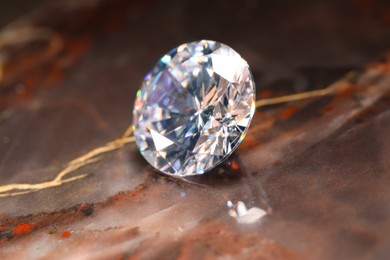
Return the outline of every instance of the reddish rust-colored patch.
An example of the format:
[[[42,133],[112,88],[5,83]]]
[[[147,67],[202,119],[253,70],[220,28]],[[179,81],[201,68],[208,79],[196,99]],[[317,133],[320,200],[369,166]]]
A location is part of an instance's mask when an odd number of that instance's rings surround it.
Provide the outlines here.
[[[260,98],[264,99],[272,97],[272,92],[268,90],[263,90],[265,91],[261,91],[259,95],[260,95]]]
[[[16,225],[13,231],[13,234],[16,235],[22,235],[31,233],[33,231],[34,225],[29,223],[23,223]]]
[[[240,152],[244,152],[249,150],[251,148],[256,146],[260,144],[260,141],[256,139],[252,136],[251,135],[247,135],[242,143],[238,148]]]
[[[239,170],[239,166],[237,162],[236,161],[232,161],[231,166],[232,169],[235,170]]]
[[[65,49],[69,51],[72,54],[76,56],[80,56],[90,49],[92,43],[91,39],[86,37],[79,39],[71,38],[69,37],[65,39],[69,40],[66,42]]]
[[[0,232],[5,231],[7,231],[11,229],[11,227],[10,226],[6,226],[0,225]]]
[[[36,215],[32,215],[12,217],[5,215],[0,215],[0,223],[2,223],[1,228],[7,231],[6,227],[11,227],[15,226],[10,237],[10,239],[14,240],[31,233],[32,231],[37,230],[51,226],[56,225],[56,227],[49,230],[49,234],[53,234],[57,232],[57,227],[60,225],[67,225],[74,222],[92,215],[94,210],[97,210],[105,207],[123,203],[127,204],[131,201],[140,201],[145,198],[142,195],[148,184],[142,184],[134,189],[133,191],[127,192],[121,192],[101,202],[93,204],[85,203],[55,212],[49,213],[40,213]],[[60,234],[61,239],[69,236],[66,230]],[[9,240],[0,238],[0,245],[7,242]],[[155,179],[150,178],[149,181],[153,181]]]
[[[89,216],[93,214],[94,210],[94,205],[89,203],[84,203],[80,205],[80,209],[82,213],[86,216]]]
[[[71,232],[69,231],[64,231],[61,235],[60,237],[64,239],[67,238],[69,238],[71,236]]]
[[[376,63],[372,63],[367,65],[367,69],[376,70],[377,70],[382,74],[389,73],[390,69],[390,65],[388,63],[378,62],[374,62]]]
[[[325,105],[321,111],[321,114],[324,114],[332,110],[334,106],[332,104],[329,104]]]
[[[280,116],[280,119],[284,121],[291,117],[294,114],[298,111],[297,108],[293,107],[289,107],[283,111]]]

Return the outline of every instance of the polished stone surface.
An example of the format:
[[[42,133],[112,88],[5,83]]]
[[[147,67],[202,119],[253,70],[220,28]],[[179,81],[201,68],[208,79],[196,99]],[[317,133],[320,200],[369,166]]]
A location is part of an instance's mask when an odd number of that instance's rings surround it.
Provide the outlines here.
[[[179,44],[204,38],[217,40],[235,48],[248,61],[256,81],[258,98],[273,97],[323,87],[337,80],[350,70],[360,68],[355,78],[341,86],[337,95],[258,109],[245,139],[231,157],[211,172],[182,181],[161,174],[148,164],[140,154],[135,144],[125,145],[122,149],[102,155],[99,161],[74,172],[66,178],[87,174],[86,178],[19,196],[0,197],[0,259],[162,259],[283,259],[389,259],[390,253],[390,103],[390,60],[387,54],[390,44],[389,1],[323,0],[281,1],[169,1],[79,0],[75,1],[59,1],[60,7],[48,7],[12,26],[34,25],[50,28],[60,36],[63,44],[54,51],[47,52],[45,41],[8,46],[14,56],[3,68],[5,72],[0,84],[0,187],[13,183],[40,183],[53,180],[70,160],[121,136],[132,121],[131,113],[135,95],[145,75],[164,52]],[[0,13],[8,10],[5,4]]]
[[[243,140],[250,124],[255,110],[255,84],[247,63],[238,53],[228,46],[218,42],[207,40],[202,40],[180,45],[162,57],[146,77],[137,95],[133,114],[134,134],[138,146],[145,159],[155,168],[164,173],[182,177],[202,174],[218,165],[228,158]]]

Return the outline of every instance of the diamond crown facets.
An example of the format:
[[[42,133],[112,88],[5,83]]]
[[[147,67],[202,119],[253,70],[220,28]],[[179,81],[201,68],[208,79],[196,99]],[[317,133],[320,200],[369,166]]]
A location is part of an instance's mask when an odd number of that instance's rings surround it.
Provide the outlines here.
[[[238,53],[228,46],[221,43],[207,40],[202,40],[181,45],[163,56],[145,78],[141,88],[137,94],[133,114],[134,133],[136,141],[142,155],[153,167],[166,174],[181,176],[187,176],[201,174],[213,168],[225,160],[238,146],[244,138],[254,113],[255,84],[252,75],[246,62]]]

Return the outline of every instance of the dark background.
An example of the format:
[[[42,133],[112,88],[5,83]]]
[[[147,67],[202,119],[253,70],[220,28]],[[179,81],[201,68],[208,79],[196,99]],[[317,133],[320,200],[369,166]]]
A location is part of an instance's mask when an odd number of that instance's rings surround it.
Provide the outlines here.
[[[1,28],[11,22],[31,11],[35,9],[45,2],[44,0],[24,0],[8,1],[4,0],[1,4],[2,4],[2,8],[0,10],[0,28]]]
[[[139,1],[116,0],[112,1],[23,1],[18,0],[7,3],[0,11],[0,27],[27,13],[38,23],[61,31],[72,37],[92,41],[94,46],[104,44],[116,33],[122,32],[122,41],[128,41],[128,49],[132,48],[143,55],[145,64],[139,64],[138,68],[145,73],[163,53],[184,42],[202,39],[209,39],[223,42],[238,50],[249,63],[255,75],[257,84],[263,88],[298,90],[323,87],[338,78],[351,69],[358,68],[370,61],[381,58],[386,52],[390,43],[390,3],[385,0],[357,0],[335,1],[306,0],[296,1],[281,0],[275,1],[265,0],[225,1],[159,1],[155,0]],[[37,10],[48,10],[47,6],[54,6],[51,11],[38,13]],[[12,82],[6,89],[12,89],[19,82]],[[138,78],[133,80],[137,84],[142,80]],[[147,58],[144,52],[149,53]]]

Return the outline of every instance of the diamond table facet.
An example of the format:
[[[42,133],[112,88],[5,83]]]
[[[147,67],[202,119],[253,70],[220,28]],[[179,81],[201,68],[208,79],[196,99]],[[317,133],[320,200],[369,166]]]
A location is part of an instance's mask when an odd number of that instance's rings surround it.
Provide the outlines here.
[[[181,177],[202,174],[224,161],[238,146],[244,138],[249,126],[255,110],[255,84],[247,63],[238,53],[228,46],[221,43],[207,40],[202,40],[181,45],[163,56],[145,78],[141,88],[138,92],[133,113],[134,135],[138,146],[142,155],[153,167],[166,174],[181,176]]]

